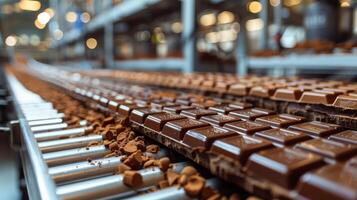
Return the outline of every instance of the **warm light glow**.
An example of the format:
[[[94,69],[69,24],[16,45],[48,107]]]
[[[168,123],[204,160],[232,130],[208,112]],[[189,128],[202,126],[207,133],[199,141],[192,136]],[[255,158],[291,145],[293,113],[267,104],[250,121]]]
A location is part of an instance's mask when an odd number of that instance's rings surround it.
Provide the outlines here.
[[[240,24],[237,22],[235,22],[231,24],[231,27],[232,31],[236,32],[237,33],[241,32],[240,31]]]
[[[214,13],[207,13],[209,14],[205,14],[200,17],[200,24],[204,26],[210,26],[215,24],[216,22],[216,17]]]
[[[80,20],[84,23],[88,23],[90,21],[91,17],[89,13],[87,12],[83,12],[80,16]]]
[[[55,31],[54,29],[53,35],[54,33],[54,38],[57,40],[61,40],[63,37],[63,33],[60,29],[56,29]]]
[[[302,3],[302,0],[287,0],[283,1],[285,6],[286,6],[290,7],[298,5]]]
[[[250,2],[248,6],[248,10],[252,13],[258,13],[262,10],[262,6],[260,2],[256,1],[251,1],[253,2]]]
[[[351,0],[341,0],[340,2],[340,6],[343,7],[350,7],[351,5]]]
[[[12,6],[8,4],[4,5],[1,7],[1,12],[4,14],[11,14],[13,11],[14,10]]]
[[[264,26],[264,21],[263,23],[262,19],[258,18],[255,19],[247,20],[246,25],[246,29],[249,31],[256,31],[261,30]]]
[[[29,0],[21,0],[18,4],[19,8],[23,10],[32,11],[38,11],[41,7],[41,3],[39,1]]]
[[[95,49],[97,46],[97,40],[94,38],[89,38],[88,40],[87,38],[86,45],[89,49]]]
[[[205,39],[206,39],[208,43],[217,43],[219,40],[219,36],[217,32],[210,32],[205,35]]]
[[[282,0],[270,0],[270,4],[275,7],[279,5],[280,5],[281,1]]]
[[[47,8],[43,11],[50,15],[50,17],[51,19],[54,15],[55,14],[53,9],[51,8]]]
[[[37,17],[38,22],[44,25],[48,23],[51,18],[50,14],[49,14],[46,12],[41,12]]]
[[[46,25],[47,24],[43,24],[38,21],[38,20],[37,18],[34,22],[35,27],[39,29],[44,29]]]
[[[219,24],[223,24],[230,23],[234,21],[235,17],[233,13],[228,11],[225,11],[221,12],[218,16],[218,22]]]
[[[171,29],[174,33],[181,33],[182,31],[182,23],[180,22],[174,22],[173,24],[172,22]]]
[[[6,45],[11,47],[16,45],[17,41],[17,38],[14,36],[10,36],[12,35],[8,36],[5,40]]]
[[[235,31],[229,30],[223,30],[218,32],[219,36],[219,41],[221,42],[225,42],[234,41],[237,37],[237,33]]]
[[[68,22],[73,23],[77,20],[78,16],[76,15],[78,14],[72,11],[69,12],[67,12],[65,18]]]
[[[38,46],[40,43],[40,37],[37,35],[31,35],[30,38],[30,44],[34,46]]]

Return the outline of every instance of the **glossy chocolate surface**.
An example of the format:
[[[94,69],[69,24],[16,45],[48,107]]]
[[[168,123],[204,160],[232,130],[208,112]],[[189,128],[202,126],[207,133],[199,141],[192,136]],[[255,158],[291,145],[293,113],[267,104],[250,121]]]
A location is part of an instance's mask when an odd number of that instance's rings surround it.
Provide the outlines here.
[[[198,147],[202,147],[208,149],[209,149],[211,145],[214,141],[215,140],[222,138],[227,137],[234,135],[236,135],[236,133],[219,128],[218,128],[210,126],[208,127],[204,127],[190,130],[184,135],[183,142],[193,148]]]
[[[188,130],[206,126],[210,125],[209,124],[204,122],[192,119],[179,119],[181,120],[176,120],[167,122],[164,126],[162,132],[165,135],[177,140],[182,140],[184,136],[184,135]]]

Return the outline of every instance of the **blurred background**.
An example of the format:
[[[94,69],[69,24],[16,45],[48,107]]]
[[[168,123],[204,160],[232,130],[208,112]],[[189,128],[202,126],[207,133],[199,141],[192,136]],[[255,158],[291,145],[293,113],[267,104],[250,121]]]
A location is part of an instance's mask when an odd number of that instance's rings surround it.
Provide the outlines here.
[[[351,0],[154,0],[51,0],[47,1],[27,0],[3,0],[0,4],[1,11],[0,20],[1,41],[0,45],[2,57],[11,59],[20,54],[43,62],[86,68],[112,68],[136,70],[151,70],[191,72],[195,71],[226,72],[244,75],[248,73],[265,74],[276,76],[287,76],[294,75],[320,77],[329,76],[354,79],[357,73],[356,39],[357,33],[357,1]]]

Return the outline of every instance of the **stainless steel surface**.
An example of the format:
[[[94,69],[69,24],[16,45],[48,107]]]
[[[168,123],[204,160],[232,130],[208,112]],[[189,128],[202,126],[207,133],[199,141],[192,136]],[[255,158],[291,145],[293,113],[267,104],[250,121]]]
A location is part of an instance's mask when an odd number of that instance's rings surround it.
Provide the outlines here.
[[[81,128],[76,128],[63,130],[57,131],[46,132],[34,134],[34,136],[38,142],[43,141],[54,140],[63,138],[67,138],[69,137],[82,135],[85,132],[86,128],[84,127],[79,127]]]
[[[65,185],[57,187],[57,195],[62,199],[91,199],[103,197],[117,194],[129,191],[134,189],[135,190],[153,185],[155,185],[160,181],[164,179],[164,173],[157,167],[153,167],[137,171],[142,175],[143,179],[143,183],[140,187],[136,188],[131,188],[126,186],[123,182],[123,175],[119,174],[105,177],[98,178],[81,182]],[[180,163],[175,165],[173,169],[180,171],[186,163]]]
[[[66,123],[60,123],[58,124],[43,125],[39,126],[34,126],[30,128],[33,133],[37,133],[47,131],[51,131],[64,129],[68,127],[68,124]]]
[[[59,118],[53,118],[55,119],[50,119],[42,120],[32,121],[28,122],[29,126],[39,126],[44,125],[55,124],[62,123],[63,121],[63,119]]]
[[[43,154],[43,158],[46,162],[48,166],[50,166],[69,163],[71,162],[75,162],[82,161],[89,159],[94,159],[105,155],[109,153],[110,151],[103,145],[97,145],[99,146],[86,147],[60,151],[52,152]]]
[[[28,121],[43,120],[48,119],[59,118],[63,118],[65,116],[64,113],[58,113],[56,114],[43,116],[39,115],[40,116],[35,116],[27,117],[26,120]]]
[[[35,199],[58,199],[55,191],[56,191],[54,182],[48,173],[48,169],[42,157],[41,152],[36,144],[36,140],[31,132],[29,127],[20,109],[21,103],[31,102],[36,102],[36,97],[33,96],[29,97],[28,95],[32,94],[23,87],[12,74],[7,74],[7,81],[10,88],[10,92],[14,98],[15,109],[17,114],[19,118],[20,125],[22,130],[22,144],[27,148],[21,152],[21,156],[24,166],[24,171],[28,187],[28,191],[30,198]],[[19,98],[19,95],[26,95],[26,98]]]
[[[113,157],[97,159],[93,160],[90,162],[86,161],[57,166],[51,167],[49,169],[49,174],[51,175],[55,182],[61,182],[74,180],[78,179],[87,178],[93,176],[106,174],[115,172],[118,166],[121,162],[120,160],[122,156],[118,157]]]
[[[95,159],[90,162],[86,161],[56,166],[48,168],[50,174],[56,182],[61,182],[79,179],[87,178],[92,176],[101,175],[108,173],[114,173],[121,162],[122,155],[118,157],[114,157]],[[144,153],[146,156],[157,159],[168,155],[168,151],[161,149],[160,151],[154,154],[152,153]]]
[[[65,139],[53,140],[49,141],[39,142],[38,145],[41,151],[44,153],[69,149],[72,149],[82,147],[86,147],[90,142],[95,141],[99,142],[103,140],[102,136],[100,135],[87,135],[89,136],[78,137]]]

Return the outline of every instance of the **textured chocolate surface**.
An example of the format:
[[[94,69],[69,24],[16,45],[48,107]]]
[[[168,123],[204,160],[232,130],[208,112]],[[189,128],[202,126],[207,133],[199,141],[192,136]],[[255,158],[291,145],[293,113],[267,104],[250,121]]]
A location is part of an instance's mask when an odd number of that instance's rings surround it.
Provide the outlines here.
[[[304,133],[302,132],[289,130],[280,128],[275,128],[277,129],[272,129],[258,132],[253,135],[259,137],[260,137],[270,141],[274,143],[277,143],[283,145],[290,145],[306,140],[310,139],[310,137]]]
[[[178,120],[172,121],[166,123],[163,128],[162,133],[167,136],[177,140],[182,140],[184,136],[184,135],[188,130],[206,126],[210,125],[209,124],[204,122],[192,119],[182,119]]]
[[[303,132],[312,136],[324,137],[338,132],[341,128],[340,126],[333,124],[326,123],[317,121],[313,121],[311,122],[307,122],[294,125],[290,126],[289,129]]]
[[[144,126],[151,129],[155,131],[161,131],[161,130],[166,122],[180,119],[184,119],[186,117],[170,113],[159,113],[157,114],[152,114],[147,117],[144,123]]]
[[[356,145],[357,145],[357,131],[350,130],[346,130],[346,131],[341,132],[337,134],[335,134],[329,137],[330,140],[332,140],[347,144]]]
[[[201,117],[200,121],[202,121],[212,124],[210,125],[222,126],[227,123],[232,122],[239,121],[241,120],[237,117],[230,116],[228,115],[217,114],[215,115],[210,115]]]
[[[145,120],[148,115],[153,114],[163,113],[162,111],[154,110],[151,108],[138,108],[131,111],[129,118],[130,120],[138,123],[143,124]]]
[[[217,113],[215,112],[210,110],[202,109],[193,109],[191,110],[183,110],[180,114],[187,117],[194,119],[199,119],[203,116],[208,115],[213,115]]]
[[[244,134],[252,135],[253,134],[256,132],[268,129],[270,128],[269,126],[261,124],[251,121],[237,121],[239,122],[234,122],[225,124],[224,127],[225,128],[229,130]]]
[[[314,169],[323,165],[323,162],[320,156],[315,155],[287,148],[274,148],[276,149],[265,150],[250,156],[247,166],[248,173],[249,173],[258,178],[263,180],[267,180],[271,182],[286,188],[293,188],[296,184],[300,176],[306,172],[310,170]]]
[[[271,115],[258,118],[254,121],[261,123],[269,125],[273,127],[286,127],[290,125],[298,123],[303,121],[306,120],[302,117],[297,116],[288,114],[279,114],[277,115]]]

